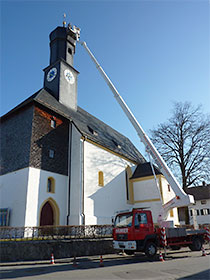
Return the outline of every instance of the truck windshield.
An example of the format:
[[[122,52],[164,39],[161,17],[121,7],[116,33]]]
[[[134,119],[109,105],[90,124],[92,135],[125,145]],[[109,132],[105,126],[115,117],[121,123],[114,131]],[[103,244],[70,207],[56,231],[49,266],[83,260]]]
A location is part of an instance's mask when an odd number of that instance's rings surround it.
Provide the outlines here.
[[[124,215],[118,215],[115,220],[115,227],[131,227],[132,225],[132,219],[133,215],[131,214],[126,214]]]

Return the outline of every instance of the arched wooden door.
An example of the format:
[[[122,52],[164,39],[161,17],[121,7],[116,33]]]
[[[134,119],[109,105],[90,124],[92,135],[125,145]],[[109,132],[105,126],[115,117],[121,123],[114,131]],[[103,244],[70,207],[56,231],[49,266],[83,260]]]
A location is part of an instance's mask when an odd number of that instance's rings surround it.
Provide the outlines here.
[[[40,226],[53,225],[54,223],[54,214],[53,209],[50,203],[48,202],[50,201],[47,201],[42,208],[41,213],[40,222]]]

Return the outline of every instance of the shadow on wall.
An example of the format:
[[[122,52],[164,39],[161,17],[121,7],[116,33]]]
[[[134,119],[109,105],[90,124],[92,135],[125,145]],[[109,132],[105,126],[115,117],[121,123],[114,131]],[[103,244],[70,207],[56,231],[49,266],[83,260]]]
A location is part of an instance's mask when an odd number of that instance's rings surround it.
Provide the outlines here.
[[[125,171],[124,171],[119,174],[111,181],[103,187],[96,191],[93,195],[89,196],[93,201],[94,205],[94,216],[96,216],[97,220],[97,224],[111,224],[112,222],[112,218],[114,215],[116,211],[123,210],[130,208],[128,204],[127,203],[126,188],[125,175]]]

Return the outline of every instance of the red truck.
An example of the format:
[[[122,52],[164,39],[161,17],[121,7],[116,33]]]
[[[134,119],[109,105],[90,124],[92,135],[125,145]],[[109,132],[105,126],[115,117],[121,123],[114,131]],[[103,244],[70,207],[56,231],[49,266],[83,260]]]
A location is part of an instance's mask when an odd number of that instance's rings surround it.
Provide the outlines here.
[[[151,211],[138,208],[128,211],[122,212],[116,215],[114,223],[113,234],[113,245],[115,249],[119,250],[123,250],[125,253],[130,255],[136,252],[143,252],[149,257],[154,257],[157,252],[157,248],[163,247],[161,243],[161,228],[154,226],[153,221],[152,215]],[[183,247],[189,247],[193,251],[197,251],[201,250],[201,249],[206,237],[206,231],[203,229],[199,230],[195,230],[183,228],[165,228],[166,233],[167,247],[173,250]]]

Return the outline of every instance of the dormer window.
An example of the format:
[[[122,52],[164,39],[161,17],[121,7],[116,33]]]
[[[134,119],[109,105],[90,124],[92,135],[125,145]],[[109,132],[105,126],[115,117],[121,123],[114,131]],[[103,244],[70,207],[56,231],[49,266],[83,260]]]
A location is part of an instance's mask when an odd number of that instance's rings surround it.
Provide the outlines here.
[[[116,141],[112,139],[112,141],[117,148],[120,149],[121,149],[121,145],[119,145]]]
[[[51,119],[51,126],[52,128],[56,128],[56,121],[54,117]]]
[[[93,135],[98,136],[98,134],[94,129],[89,126],[87,126],[89,131],[93,134]]]

